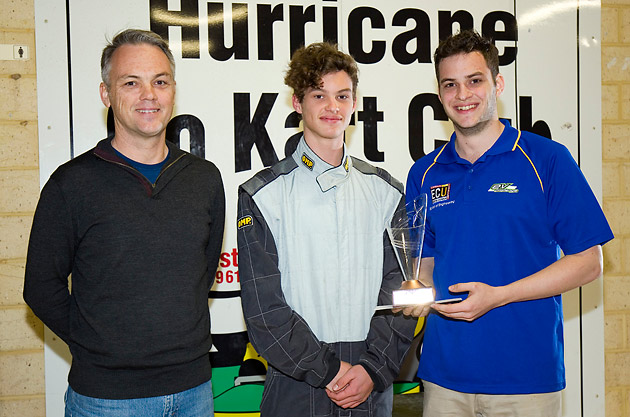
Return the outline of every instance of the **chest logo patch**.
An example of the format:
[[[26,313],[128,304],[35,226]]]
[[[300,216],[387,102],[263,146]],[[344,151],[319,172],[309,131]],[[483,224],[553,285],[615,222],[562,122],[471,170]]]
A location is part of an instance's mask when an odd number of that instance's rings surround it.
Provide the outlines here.
[[[445,184],[443,185],[436,185],[431,187],[430,190],[432,202],[434,204],[444,201],[449,200],[450,196],[450,190],[451,184]]]
[[[519,191],[518,187],[512,183],[495,183],[489,188],[488,192],[507,193],[518,193]]]
[[[301,158],[302,163],[310,170],[312,171],[314,166],[314,161],[312,160],[304,153]]]
[[[253,223],[253,219],[251,215],[246,215],[248,216],[241,217],[237,222],[237,229],[241,229],[252,225]]]

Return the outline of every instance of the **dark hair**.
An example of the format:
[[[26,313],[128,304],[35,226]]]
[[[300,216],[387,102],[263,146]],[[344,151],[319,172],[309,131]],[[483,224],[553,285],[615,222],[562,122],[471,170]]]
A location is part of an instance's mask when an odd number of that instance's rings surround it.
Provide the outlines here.
[[[323,76],[334,72],[345,71],[352,80],[353,90],[353,98],[356,98],[356,91],[358,83],[358,68],[356,62],[353,57],[338,50],[337,45],[325,42],[320,42],[298,49],[293,55],[284,79],[285,84],[294,90],[294,94],[301,103],[308,88],[320,88]]]
[[[442,60],[448,57],[464,53],[478,52],[482,54],[488,67],[492,74],[494,81],[499,73],[499,64],[498,51],[490,38],[483,37],[473,30],[466,30],[450,36],[440,42],[434,53],[434,60],[436,77],[439,83],[439,65]]]
[[[146,44],[159,47],[169,60],[173,77],[175,73],[175,61],[166,41],[156,33],[150,31],[135,29],[127,29],[117,34],[107,45],[103,50],[101,58],[101,76],[104,83],[109,87],[110,84],[109,75],[111,68],[111,60],[114,53],[119,47],[129,44],[133,45]]]

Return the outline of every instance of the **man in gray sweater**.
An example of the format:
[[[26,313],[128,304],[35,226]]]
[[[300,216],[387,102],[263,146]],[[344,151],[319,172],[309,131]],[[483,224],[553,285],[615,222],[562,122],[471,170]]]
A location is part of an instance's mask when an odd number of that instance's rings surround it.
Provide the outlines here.
[[[59,167],[43,188],[34,219],[29,244],[23,297],[37,316],[68,345],[73,356],[66,399],[66,415],[79,416],[166,415],[213,416],[213,406],[209,352],[211,346],[210,323],[207,296],[213,281],[223,238],[225,199],[221,176],[215,165],[181,150],[166,141],[166,127],[171,117],[175,95],[174,60],[164,40],[152,32],[129,30],[119,33],[104,50],[101,61],[102,79],[100,94],[103,104],[114,112],[115,136],[100,141],[96,147]],[[67,280],[71,273],[71,292]]]

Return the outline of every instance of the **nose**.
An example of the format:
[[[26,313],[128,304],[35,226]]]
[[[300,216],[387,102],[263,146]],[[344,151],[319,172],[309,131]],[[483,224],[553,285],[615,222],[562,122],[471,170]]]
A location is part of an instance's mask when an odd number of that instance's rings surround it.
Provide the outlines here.
[[[471,92],[470,91],[464,83],[462,83],[458,85],[457,90],[457,96],[456,98],[460,100],[464,100],[470,97],[471,96]]]
[[[144,100],[154,100],[156,97],[154,86],[150,83],[146,84],[143,84],[141,94],[141,99]]]
[[[339,111],[339,106],[335,98],[333,97],[331,97],[327,100],[326,105],[326,110],[333,112],[335,112],[335,113]]]

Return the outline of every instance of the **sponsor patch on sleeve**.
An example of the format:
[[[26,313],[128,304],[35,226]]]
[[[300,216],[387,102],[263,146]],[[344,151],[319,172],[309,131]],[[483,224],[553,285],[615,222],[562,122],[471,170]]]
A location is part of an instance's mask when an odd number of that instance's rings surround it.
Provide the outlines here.
[[[242,217],[238,219],[237,224],[237,229],[241,229],[252,225],[253,223],[253,219],[251,215],[247,215]]]

